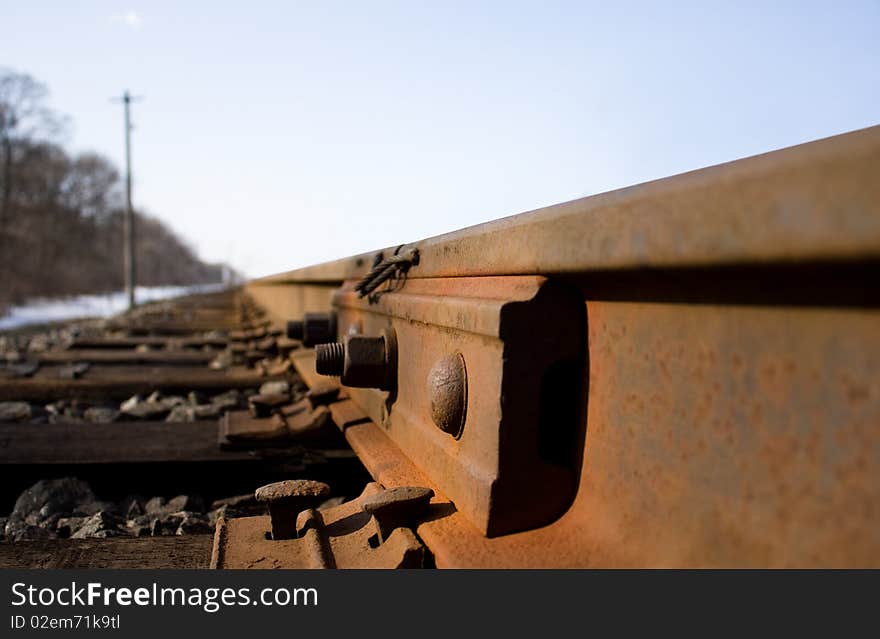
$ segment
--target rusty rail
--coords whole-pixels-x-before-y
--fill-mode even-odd
[[[278,327],[306,312],[335,312],[344,399],[329,407],[346,437],[381,486],[426,486],[435,490],[432,511],[413,527],[441,566],[880,566],[880,208],[880,126],[819,141],[543,209],[407,245],[420,261],[369,301],[356,295],[357,287],[376,262],[377,254],[365,254],[248,283],[246,290]],[[301,356],[296,367],[310,384],[320,379]],[[391,371],[392,384],[378,383],[377,370]]]

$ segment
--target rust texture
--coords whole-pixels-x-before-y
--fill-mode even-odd
[[[880,566],[880,532],[876,523],[880,505],[880,392],[877,369],[880,358],[880,335],[875,311],[696,307],[633,304],[589,303],[591,380],[584,464],[577,498],[571,509],[552,526],[503,539],[466,542],[461,521],[431,522],[418,530],[444,565],[612,566]]]
[[[393,528],[383,538],[377,519],[364,510],[364,503],[386,492],[379,484],[369,483],[358,498],[323,511],[303,510],[296,516],[295,537],[277,540],[267,538],[267,534],[274,525],[268,517],[248,517],[219,522],[215,534],[211,567],[225,569],[258,568],[417,568],[424,564],[424,548],[411,530],[405,527]]]

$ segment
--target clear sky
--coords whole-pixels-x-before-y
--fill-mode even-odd
[[[127,88],[146,98],[134,106],[135,205],[165,220],[207,259],[228,261],[252,277],[419,239],[522,211],[880,123],[880,1],[865,2],[378,2],[185,2],[0,0],[0,65],[31,74],[49,86],[52,107],[71,117],[70,150],[96,150],[123,164],[122,108],[108,99]]]

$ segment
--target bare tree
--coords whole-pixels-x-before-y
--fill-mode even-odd
[[[22,74],[6,69],[0,69],[0,164],[0,234],[4,232],[10,202],[13,192],[16,152],[26,143],[32,142],[37,139],[51,138],[56,136],[64,129],[64,120],[56,116],[45,104],[48,93],[46,87],[26,74]]]
[[[123,206],[119,172],[107,159],[95,153],[83,153],[72,160],[62,185],[62,203],[67,209],[79,211],[81,215],[88,217],[100,217]]]

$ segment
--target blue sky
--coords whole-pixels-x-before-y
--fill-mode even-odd
[[[880,2],[353,2],[53,2],[0,0],[0,65],[29,73],[49,86],[52,106],[73,119],[67,146],[74,150],[97,150],[122,163],[122,109],[108,99],[126,88],[146,98],[134,106],[135,205],[170,223],[207,260],[226,260],[253,277],[414,240],[526,210],[880,123]]]

